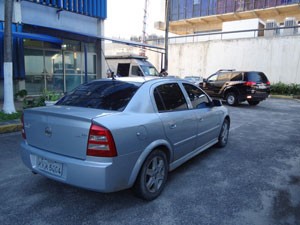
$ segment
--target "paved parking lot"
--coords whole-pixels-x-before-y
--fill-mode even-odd
[[[19,134],[0,135],[0,225],[34,224],[38,225],[46,224],[149,224],[180,225],[184,224],[241,225],[275,225],[279,224],[300,225],[300,102],[293,100],[269,99],[254,107],[244,104],[238,107],[228,107],[231,114],[232,122],[229,142],[225,149],[212,148],[170,173],[166,188],[159,198],[151,202],[146,202],[134,197],[130,190],[109,194],[104,194],[87,191],[52,181],[39,175],[33,175],[21,162],[18,149],[21,138]]]

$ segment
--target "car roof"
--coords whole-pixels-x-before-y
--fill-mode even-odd
[[[116,80],[127,82],[132,82],[143,83],[150,80],[161,78],[162,77],[154,76],[138,76],[134,77],[115,77]]]

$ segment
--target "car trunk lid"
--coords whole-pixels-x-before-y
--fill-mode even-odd
[[[93,118],[104,117],[118,112],[95,109],[91,109],[87,110],[86,108],[65,106],[53,106],[49,107],[45,107],[30,109],[24,111],[24,127],[26,135],[26,140],[29,145],[51,152],[76,158],[82,159],[86,159],[87,142],[90,128]]]

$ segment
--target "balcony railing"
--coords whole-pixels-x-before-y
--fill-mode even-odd
[[[190,35],[183,36],[169,37],[169,44],[175,44],[192,43],[209,41],[216,40],[221,40],[236,39],[247,38],[270,37],[279,37],[295,35],[300,35],[300,26],[298,25],[299,26],[281,27],[273,28],[255,29],[241,30],[237,31],[219,32],[214,32],[198,34]]]

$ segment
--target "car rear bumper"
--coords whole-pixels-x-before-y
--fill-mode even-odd
[[[21,156],[25,165],[34,172],[42,175],[54,180],[79,187],[100,192],[112,192],[128,188],[128,182],[133,166],[128,166],[128,160],[133,160],[134,157],[128,158],[128,156],[122,159],[106,158],[97,158],[95,162],[95,157],[88,158],[85,160],[68,157],[44,151],[40,149],[30,146],[25,141],[21,143]],[[62,171],[60,175],[56,175],[39,168],[38,161],[41,157],[47,161],[56,163],[62,166]]]
[[[249,100],[250,101],[262,101],[268,98],[269,96],[269,92],[263,91],[246,91],[248,92],[244,94],[240,100],[241,101]]]
[[[259,101],[261,101],[267,99],[269,95],[267,94],[262,94],[260,95],[248,95],[246,96],[246,100]]]

